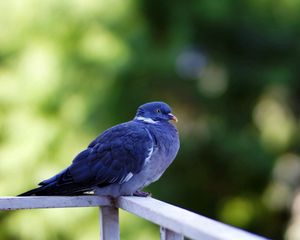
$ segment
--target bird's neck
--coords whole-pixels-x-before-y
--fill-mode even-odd
[[[145,122],[145,123],[156,124],[160,122],[158,121],[156,121],[150,118],[148,118],[140,116],[137,116],[133,119],[136,121]]]

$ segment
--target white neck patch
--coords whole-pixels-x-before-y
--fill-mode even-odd
[[[150,118],[147,118],[139,116],[137,117],[136,117],[133,119],[140,121],[146,122],[147,123],[154,124],[158,123],[158,121],[154,121],[154,120]]]

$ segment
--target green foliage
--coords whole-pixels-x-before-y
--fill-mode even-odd
[[[96,135],[112,125],[132,118],[138,105],[151,100],[164,100],[172,106],[179,120],[178,126],[181,137],[181,150],[175,162],[159,182],[150,187],[155,197],[273,238],[283,235],[287,222],[287,207],[297,186],[297,172],[291,181],[288,177],[299,161],[299,70],[299,37],[300,21],[298,1],[263,1],[253,0],[239,1],[225,0],[179,1],[135,0],[119,1],[71,0],[59,1],[14,0],[0,2],[0,195],[15,195],[32,187],[38,182],[52,175],[69,164],[73,157],[89,143]],[[97,213],[95,209],[42,210],[0,213],[0,239],[92,239],[98,236]],[[134,220],[124,213],[122,230],[125,239],[141,239],[158,233],[151,224]]]

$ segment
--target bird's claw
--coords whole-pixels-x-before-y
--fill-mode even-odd
[[[151,197],[151,193],[150,192],[146,192],[137,190],[137,191],[133,193],[133,196],[144,197]]]

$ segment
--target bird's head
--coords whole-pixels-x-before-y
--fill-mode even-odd
[[[169,105],[163,102],[151,102],[141,105],[138,109],[135,118],[135,120],[141,121],[149,123],[166,122],[172,120],[176,122],[177,122],[177,118],[172,114],[172,111]]]

